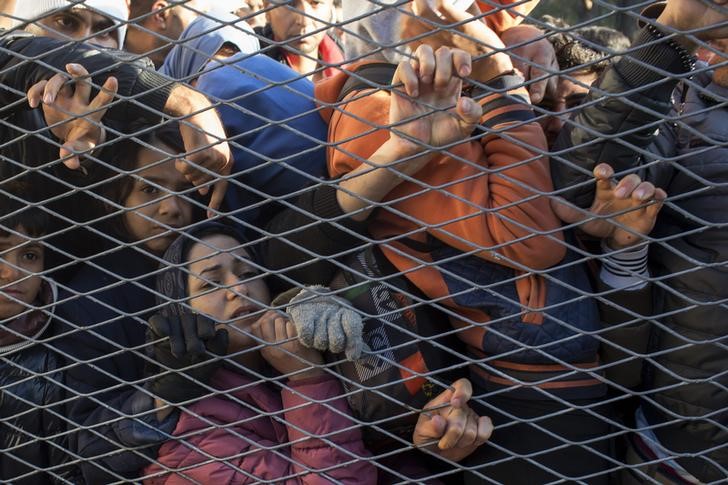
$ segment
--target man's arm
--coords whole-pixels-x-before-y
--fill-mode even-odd
[[[726,4],[726,0],[714,0],[711,9],[710,3],[699,0],[669,0],[666,7],[652,23],[641,30],[630,49],[617,64],[608,69],[583,102],[583,107],[567,122],[556,143],[551,160],[551,172],[555,187],[565,199],[580,207],[589,207],[594,197],[594,186],[591,182],[591,172],[597,164],[607,160],[618,174],[637,167],[640,156],[654,139],[656,130],[672,107],[671,96],[677,84],[692,68],[691,54],[697,49],[697,42],[726,36],[725,28],[717,29],[711,27],[728,18],[724,8],[714,6]],[[685,31],[700,30],[695,36],[683,35]]]
[[[38,95],[44,103],[53,103],[63,88],[68,77],[66,73],[68,65],[77,64],[91,75],[91,97],[96,97],[99,88],[112,76],[118,80],[118,100],[111,103],[104,119],[114,121],[116,129],[128,126],[133,122],[143,121],[153,125],[158,124],[164,115],[180,119],[181,132],[185,145],[187,163],[180,163],[177,168],[204,194],[213,186],[210,207],[215,210],[221,203],[227,184],[226,180],[218,180],[218,175],[228,175],[231,168],[229,147],[221,120],[205,96],[191,88],[174,82],[154,71],[150,62],[145,60],[133,60],[124,54],[103,52],[85,44],[73,43],[46,38],[22,35],[5,37],[0,42],[0,89],[0,102],[4,108],[0,110],[0,116],[7,116],[16,110],[23,109],[19,104],[30,88],[42,82],[48,81]],[[34,106],[34,99],[29,99],[30,104]],[[28,127],[35,130],[41,127]]]

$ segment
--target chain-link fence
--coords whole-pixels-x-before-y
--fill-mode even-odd
[[[728,479],[728,362],[726,316],[726,143],[728,139],[725,1],[609,2],[354,0],[231,1],[19,0],[0,3],[5,30],[0,39],[0,134],[0,481],[4,483],[524,483],[720,483]]]

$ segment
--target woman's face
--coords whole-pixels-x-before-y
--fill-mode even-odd
[[[161,144],[158,149],[142,148],[139,153],[137,167],[142,170],[136,172],[130,193],[121,203],[130,210],[124,213],[123,221],[132,241],[144,241],[144,246],[155,255],[162,255],[179,233],[178,229],[184,228],[193,222],[193,208],[189,199],[192,195],[192,186],[175,167],[175,160],[159,161],[169,157],[173,150]]]
[[[191,247],[188,256],[188,282],[189,304],[192,309],[209,317],[219,323],[233,325],[239,329],[246,330],[261,316],[263,310],[271,302],[267,286],[259,272],[248,261],[249,255],[233,237],[220,234],[206,237]],[[255,342],[244,332],[230,331],[231,349],[248,348]]]

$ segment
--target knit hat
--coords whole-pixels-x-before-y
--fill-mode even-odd
[[[129,12],[126,0],[25,0],[16,2],[15,10],[13,15],[18,23],[25,21],[32,21],[40,19],[52,13],[63,10],[67,8],[87,8],[96,12],[112,20],[114,24],[119,26],[117,30],[117,37],[120,50],[123,46],[129,17]]]

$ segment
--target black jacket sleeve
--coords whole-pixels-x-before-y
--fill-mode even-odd
[[[0,40],[0,112],[3,118],[11,112],[25,106],[24,96],[28,89],[39,81],[48,79],[58,72],[66,73],[65,66],[70,63],[82,64],[92,76],[92,84],[97,88],[110,76],[115,76],[119,83],[118,94],[122,101],[113,105],[106,116],[112,119],[129,122],[141,119],[153,122],[158,121],[171,91],[175,83],[155,72],[152,64],[146,59],[138,60],[120,51],[102,51],[83,43],[63,41],[49,38],[26,35],[4,35]]]
[[[647,351],[651,327],[649,317],[652,313],[652,296],[653,286],[650,282],[643,288],[635,290],[617,290],[598,279],[597,290],[602,296],[598,300],[603,331],[599,334],[603,340],[600,349],[601,361],[606,367],[606,375],[610,383],[627,388],[637,388],[642,380],[643,356]]]
[[[299,196],[295,203],[277,214],[265,227],[269,237],[262,242],[260,249],[262,264],[280,277],[275,281],[271,281],[272,290],[276,293],[297,285],[328,284],[333,278],[338,268],[336,258],[349,254],[366,245],[369,239],[366,235],[366,223],[353,221],[339,206],[336,196],[335,184],[323,184]]]
[[[608,69],[592,88],[579,110],[565,125],[556,142],[551,160],[551,170],[555,188],[569,201],[581,207],[589,207],[594,199],[593,168],[599,163],[606,162],[613,166],[617,174],[637,168],[642,155],[651,143],[659,126],[672,107],[671,96],[677,84],[689,69],[676,50],[663,41],[657,40],[644,28],[629,50],[618,63]]]

